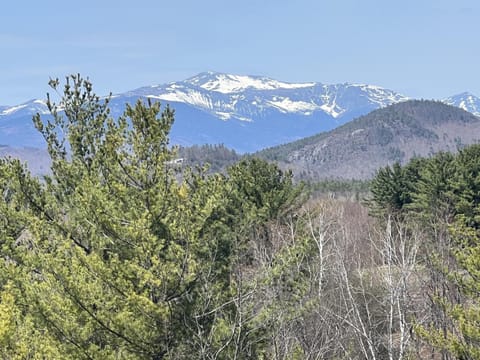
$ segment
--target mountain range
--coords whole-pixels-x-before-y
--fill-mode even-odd
[[[186,146],[205,144],[223,144],[227,147],[202,148],[213,157],[218,150],[225,156],[229,148],[241,153],[252,153],[270,160],[275,160],[282,166],[293,170],[297,178],[314,181],[327,178],[362,179],[370,178],[378,168],[398,161],[404,163],[414,156],[425,156],[438,151],[454,151],[460,147],[478,141],[480,137],[480,98],[466,92],[438,101],[412,100],[405,96],[377,86],[356,84],[289,83],[258,76],[246,76],[207,72],[179,82],[144,87],[110,97],[111,115],[116,117],[122,114],[126,104],[148,99],[156,100],[175,109],[175,122],[170,135],[171,143]],[[0,106],[0,157],[11,155],[27,162],[34,175],[48,173],[49,163],[44,141],[33,126],[32,116],[39,112],[45,119],[50,116],[45,101],[38,99],[14,106]],[[184,157],[202,147],[183,149]],[[229,158],[237,156],[233,152]]]
[[[126,103],[133,103],[139,99],[152,99],[171,106],[176,111],[176,119],[170,135],[171,143],[186,146],[197,144],[223,144],[241,153],[251,152],[304,138],[322,132],[331,130],[373,110],[408,100],[408,97],[378,86],[351,83],[328,85],[316,82],[300,83],[284,82],[260,76],[248,76],[209,72],[205,72],[185,80],[167,84],[147,86],[112,96],[110,102],[113,116],[118,116],[122,113]],[[44,100],[36,99],[14,106],[0,106],[0,144],[16,147],[32,147],[45,148],[45,143],[34,128],[31,119],[34,114],[38,112],[47,118],[49,114]],[[446,103],[462,108],[480,116],[480,98],[468,93],[464,93],[442,100]]]

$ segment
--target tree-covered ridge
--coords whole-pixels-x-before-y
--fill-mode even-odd
[[[398,162],[405,164],[411,157],[428,156],[439,151],[455,151],[465,145],[477,142],[480,128],[480,119],[463,110],[440,102],[423,100],[411,100],[373,111],[327,133],[323,133],[291,143],[264,150],[258,153],[259,157],[280,162],[283,166],[292,168],[297,177],[314,181],[327,178],[356,179],[370,179],[378,168]]]
[[[289,153],[296,150],[300,150],[304,146],[314,144],[329,137],[330,134],[342,133],[345,131],[354,131],[364,127],[377,127],[378,125],[388,128],[392,128],[398,125],[405,124],[406,127],[411,127],[412,134],[417,134],[429,133],[422,127],[428,124],[439,124],[458,119],[463,122],[467,123],[472,122],[477,122],[478,118],[472,114],[438,101],[420,100],[409,100],[383,108],[375,110],[341,126],[327,133],[322,133],[283,145],[276,146],[259,152],[259,154],[270,160],[287,160]]]
[[[211,145],[207,144],[204,145],[195,145],[187,147],[179,147],[177,150],[177,156],[184,165],[191,166],[202,166],[209,163],[209,172],[222,172],[229,166],[239,161],[243,157],[222,144]]]

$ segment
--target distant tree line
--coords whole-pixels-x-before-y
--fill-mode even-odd
[[[238,154],[232,149],[227,148],[224,144],[206,144],[202,145],[194,145],[186,147],[179,147],[177,150],[177,157],[184,160],[185,165],[192,166],[208,164],[209,166],[209,172],[220,172],[225,170],[229,166],[239,161],[243,157],[239,154]]]

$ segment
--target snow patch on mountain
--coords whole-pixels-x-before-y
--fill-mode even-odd
[[[218,111],[214,113],[219,117],[219,118],[223,120],[227,120],[231,118],[231,114],[227,112],[224,112]]]
[[[213,109],[213,105],[211,97],[205,94],[199,92],[195,90],[189,89],[185,91],[180,90],[176,90],[157,95],[147,95],[148,98],[163,100],[169,102],[181,102],[185,103],[205,109]]]
[[[203,73],[185,81],[191,84],[202,88],[206,90],[227,94],[238,93],[249,89],[260,90],[294,89],[310,87],[314,86],[316,83],[291,83],[283,82],[264,77],[257,77],[241,75],[235,75],[215,73],[209,72],[211,73]]]
[[[267,103],[272,105],[279,109],[284,113],[292,112],[297,113],[310,113],[321,108],[318,105],[313,103],[302,101],[293,101],[289,98],[280,98],[282,99],[275,98],[275,101],[268,101]]]
[[[338,105],[334,102],[330,104],[324,104],[319,108],[321,109],[328,114],[334,118],[337,118],[342,115],[345,111],[345,110],[337,106]]]
[[[357,87],[363,91],[368,94],[369,100],[373,103],[380,105],[382,107],[396,103],[406,101],[411,99],[403,95],[381,87],[373,85],[361,84],[350,84],[349,86]]]
[[[36,99],[19,105],[8,107],[3,108],[0,112],[0,116],[6,116],[13,115],[21,111],[25,112],[32,115],[37,113],[44,114],[48,114],[49,112],[48,108],[45,101],[40,99]]]
[[[8,108],[4,110],[0,113],[0,115],[9,115],[14,113],[19,110],[24,108],[28,106],[25,104],[22,105],[20,105]]]
[[[455,95],[443,100],[444,103],[451,105],[456,106],[473,114],[480,117],[480,98],[468,92],[465,92],[460,94]]]

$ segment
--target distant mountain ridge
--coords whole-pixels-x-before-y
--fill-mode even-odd
[[[372,177],[377,169],[397,162],[404,163],[416,156],[428,156],[440,151],[455,151],[463,146],[478,142],[480,138],[480,118],[467,111],[438,101],[410,100],[373,111],[331,131],[261,151],[257,155],[261,157],[279,162],[282,166],[292,169],[298,178],[316,181],[329,178],[352,179],[367,179]]]
[[[443,102],[449,105],[456,106],[477,116],[480,116],[480,99],[474,95],[468,92],[464,92],[460,94],[455,95],[443,100]]]
[[[182,81],[144,87],[112,96],[111,101],[112,115],[117,116],[122,113],[126,103],[149,98],[171,106],[176,112],[176,120],[171,133],[171,143],[187,146],[197,144],[224,144],[228,147],[240,152],[253,152],[265,148],[292,141],[333,129],[357,117],[386,106],[408,100],[408,97],[378,86],[359,84],[342,84],[328,85],[316,82],[298,83],[288,83],[261,76],[251,76],[227,74],[214,72],[204,72]],[[48,110],[43,100],[33,100],[16,106],[0,106],[0,144],[12,146],[22,146],[45,147],[44,142],[32,125],[31,118],[37,111],[48,117]],[[449,98],[444,101],[480,115],[480,99],[470,94],[460,94]]]
[[[133,93],[142,92],[145,96],[171,102],[181,102],[196,106],[224,120],[235,118],[239,120],[252,121],[267,114],[271,111],[277,111],[281,113],[294,113],[309,116],[314,112],[322,112],[334,118],[339,118],[358,107],[383,106],[409,99],[393,91],[370,85],[347,84],[327,85],[313,82],[307,83],[290,83],[274,80],[266,77],[234,75],[210,72],[205,72],[184,81],[160,86],[136,89]]]

